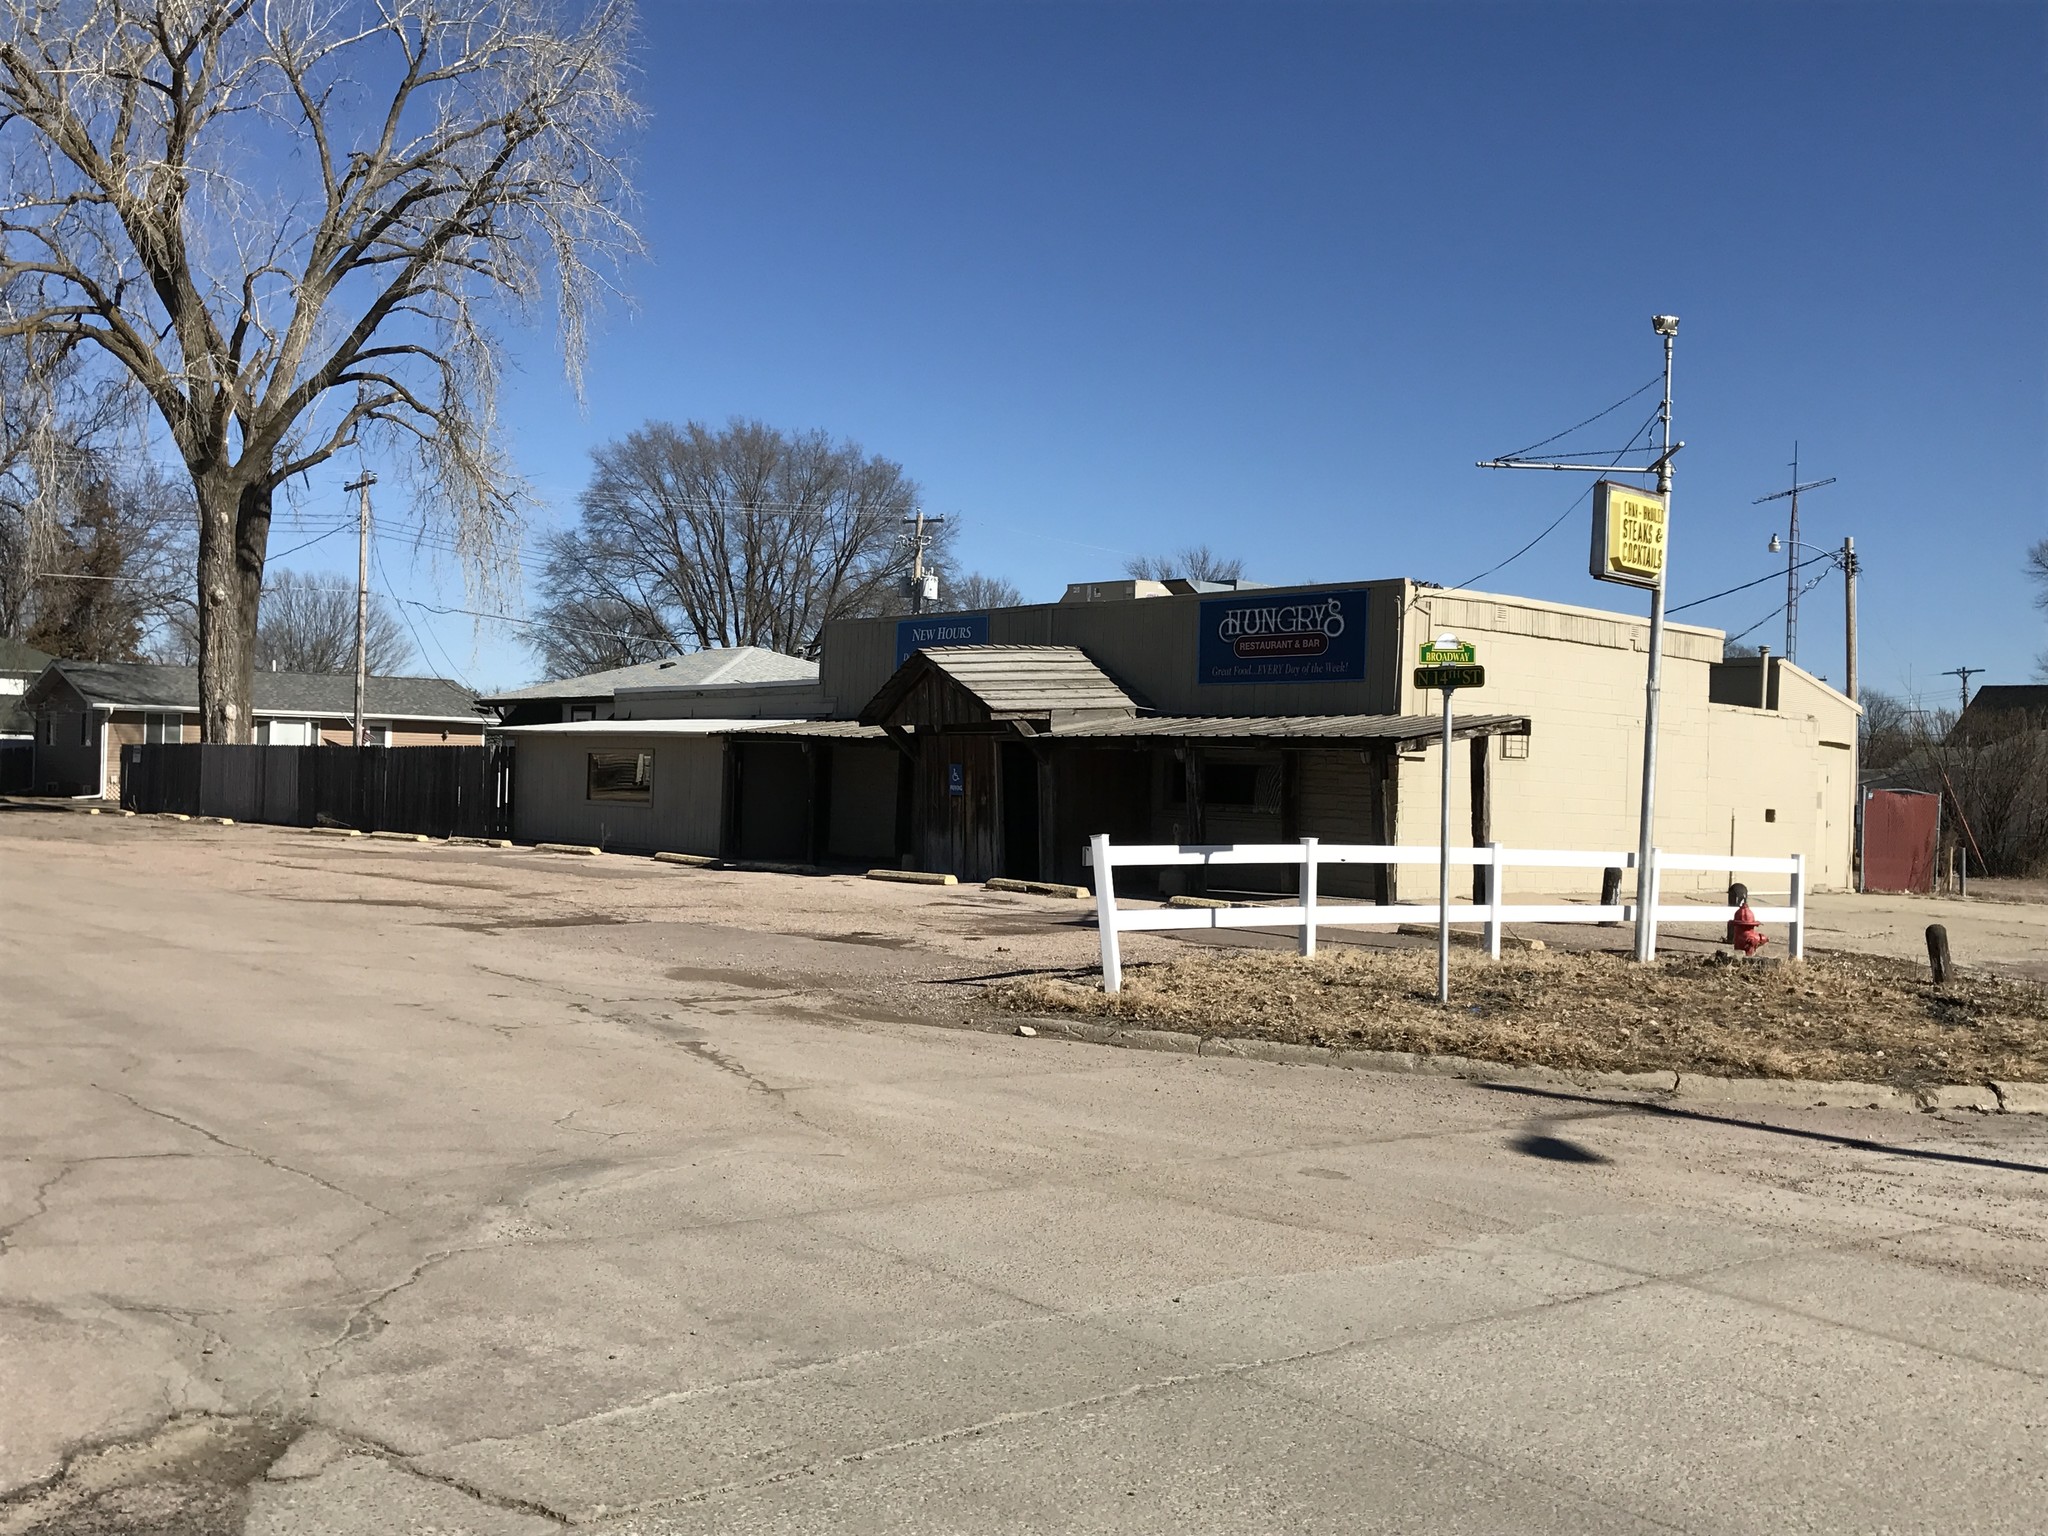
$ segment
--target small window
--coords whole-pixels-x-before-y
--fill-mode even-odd
[[[182,716],[175,714],[150,713],[143,716],[144,744],[175,744],[183,741]]]
[[[388,723],[370,722],[365,725],[364,736],[365,745],[388,748],[391,744],[392,726]]]
[[[1501,755],[1503,759],[1527,759],[1529,755],[1529,744],[1530,738],[1526,735],[1509,735],[1501,737]]]
[[[577,705],[569,707],[567,718],[570,723],[595,721],[595,707],[590,705]]]
[[[1278,765],[1212,762],[1204,766],[1203,786],[1205,803],[1211,806],[1245,808],[1260,812],[1276,812],[1280,811],[1282,776]]]
[[[94,737],[93,724],[93,716],[89,711],[79,714],[79,745],[86,747],[92,746]]]
[[[590,752],[587,761],[587,799],[594,800],[646,802],[651,799],[653,756],[652,752]]]

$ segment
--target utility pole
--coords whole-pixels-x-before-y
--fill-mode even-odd
[[[902,519],[907,524],[914,524],[914,531],[911,537],[913,548],[913,571],[911,581],[911,611],[914,616],[923,614],[925,598],[925,551],[934,536],[926,532],[928,526],[937,527],[947,520],[942,516],[927,517],[920,504],[912,516]]]
[[[1653,315],[1653,329],[1663,342],[1663,394],[1660,408],[1661,446],[1657,459],[1648,466],[1602,465],[1538,461],[1517,456],[1479,462],[1478,467],[1592,472],[1604,477],[1615,474],[1655,474],[1665,513],[1663,557],[1651,593],[1647,665],[1636,894],[1635,960],[1646,963],[1654,959],[1653,884],[1650,867],[1654,837],[1656,771],[1660,716],[1663,637],[1674,457],[1686,445],[1673,439],[1672,386],[1674,342],[1679,328],[1679,316]]]
[[[1858,701],[1857,563],[1852,536],[1845,536],[1840,558],[1845,578],[1845,694],[1852,703]]]
[[[1664,620],[1669,563],[1670,507],[1673,478],[1672,412],[1673,351],[1678,327],[1677,317],[1659,316],[1652,323],[1663,341],[1664,359],[1663,397],[1660,414],[1661,446],[1657,467],[1657,489],[1666,506],[1666,546],[1664,560],[1651,591],[1637,869],[1634,959],[1640,964],[1654,960],[1654,914],[1652,906],[1656,893],[1652,870]]]
[[[370,488],[376,481],[375,475],[366,469],[357,480],[346,485],[345,491],[359,492],[359,569],[357,598],[353,743],[359,749],[367,744],[366,713],[367,671],[367,608],[371,515]]]
[[[1793,460],[1791,464],[1793,483],[1790,489],[1756,499],[1752,504],[1757,505],[1780,499],[1790,498],[1789,529],[1785,545],[1788,564],[1784,659],[1796,663],[1796,650],[1800,588],[1797,575],[1799,567],[1799,496],[1803,492],[1835,483],[1836,476],[1802,484],[1798,479],[1798,444],[1795,440]],[[1848,695],[1854,697],[1853,684]]]
[[[1942,675],[1958,676],[1961,684],[1961,706],[1966,711],[1969,703],[1969,687],[1968,680],[1970,676],[1979,674],[1987,669],[1981,668],[1960,667],[1943,673]]]

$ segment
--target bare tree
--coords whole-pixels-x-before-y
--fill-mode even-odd
[[[1861,689],[1860,703],[1862,712],[1859,723],[1859,768],[1866,774],[1889,772],[1925,746],[1926,732],[1916,712],[1901,698],[1877,689]]]
[[[2027,575],[2036,586],[2035,605],[2044,612],[2048,612],[2048,537],[2038,541],[2029,549],[2024,567]],[[2036,674],[2048,682],[2048,651],[2044,651],[2036,660]]]
[[[678,647],[665,630],[649,631],[646,616],[628,605],[600,597],[571,596],[560,596],[545,609],[543,622],[531,631],[529,642],[540,660],[544,676],[551,679],[568,678],[650,662],[675,654]]]
[[[448,521],[473,576],[496,570],[516,520],[517,485],[494,438],[495,314],[520,311],[551,290],[572,380],[597,279],[593,263],[633,244],[613,143],[636,114],[624,82],[631,17],[628,0],[595,0],[570,24],[550,0],[0,0],[0,145],[8,154],[0,211],[0,332],[94,357],[149,401],[190,475],[197,506],[197,625],[202,735],[213,742],[248,739],[250,675],[274,493],[284,482],[365,441],[411,447],[421,503]]]
[[[1019,606],[1025,601],[1022,591],[1011,581],[977,572],[973,572],[942,581],[941,601],[944,608],[962,610],[979,610]]]
[[[1245,564],[1241,558],[1222,556],[1204,544],[1184,548],[1174,553],[1135,557],[1125,563],[1125,573],[1133,578],[1160,580],[1177,578],[1190,580],[1226,582],[1242,579]]]
[[[272,573],[265,583],[256,638],[255,663],[258,668],[301,673],[354,673],[357,591],[354,583],[286,570]],[[411,663],[414,651],[389,603],[373,592],[370,596],[365,636],[368,671],[375,675],[393,675]]]
[[[752,644],[794,654],[815,654],[821,628],[833,619],[904,610],[911,555],[902,522],[916,504],[918,488],[899,465],[817,431],[789,434],[758,422],[735,420],[719,431],[697,423],[654,423],[594,451],[594,476],[580,499],[579,524],[548,539],[540,581],[542,621],[533,644],[542,657],[608,631],[641,657],[643,636],[654,654]],[[953,524],[941,524],[927,558],[943,567]]]

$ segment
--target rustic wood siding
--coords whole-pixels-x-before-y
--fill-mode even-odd
[[[919,868],[956,874],[961,880],[980,881],[997,874],[1000,830],[999,781],[999,736],[955,733],[920,736],[917,787]],[[963,776],[963,791],[959,796],[949,793],[949,769],[959,763]]]

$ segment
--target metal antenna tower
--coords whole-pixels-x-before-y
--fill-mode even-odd
[[[1799,497],[1801,493],[1835,483],[1837,476],[1801,484],[1798,479],[1798,444],[1795,440],[1793,460],[1791,464],[1793,483],[1789,489],[1758,498],[1752,504],[1757,505],[1790,497],[1790,517],[1786,547],[1788,567],[1783,659],[1796,663],[1796,653],[1799,587],[1797,572],[1799,565]]]

